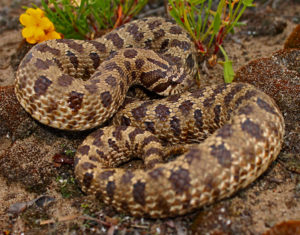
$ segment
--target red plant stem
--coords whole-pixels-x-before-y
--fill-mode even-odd
[[[202,41],[196,41],[196,45],[200,51],[200,52],[205,53],[206,52],[204,47],[202,43],[200,42]]]
[[[224,30],[224,26],[222,27],[221,27],[216,38],[215,45],[214,53],[212,54],[217,54],[219,50],[219,45],[221,45],[223,41],[225,35],[223,34]]]
[[[184,18],[182,17],[180,18],[183,24],[184,24]]]
[[[122,11],[123,13],[122,5],[119,5],[117,11],[117,19],[113,28],[114,29],[121,25],[122,25],[122,15],[123,17]]]
[[[117,14],[117,19],[115,24],[113,28],[115,29],[116,28],[128,22],[132,19],[133,15],[130,15],[124,14],[123,9],[121,3],[118,7]],[[138,4],[138,0],[135,0],[135,3],[134,4],[128,12],[129,12],[133,9],[134,9],[137,4]]]

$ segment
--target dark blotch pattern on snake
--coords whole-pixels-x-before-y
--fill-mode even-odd
[[[231,195],[239,189],[247,186],[266,170],[269,165],[277,156],[280,150],[284,133],[284,120],[278,108],[272,99],[251,85],[239,83],[216,85],[191,91],[185,91],[193,84],[197,67],[195,47],[185,31],[168,20],[154,17],[131,22],[93,41],[63,40],[54,40],[35,45],[24,58],[18,69],[15,88],[16,96],[21,104],[34,118],[47,125],[65,130],[83,130],[99,126],[112,117],[112,125],[101,128],[90,134],[78,149],[76,155],[75,174],[83,190],[96,195],[101,200],[119,210],[136,216],[157,217],[166,217],[184,214],[202,206]],[[134,85],[140,85],[153,92],[166,97],[158,100],[135,101],[122,105],[129,87]],[[145,162],[145,169],[132,169],[116,168],[122,163],[130,160],[132,156],[140,157]],[[175,160],[163,162],[170,154],[180,154]]]

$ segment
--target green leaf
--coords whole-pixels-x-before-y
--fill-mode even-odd
[[[231,83],[233,80],[235,75],[232,64],[232,61],[230,61],[226,52],[222,46],[220,44],[219,47],[221,51],[224,56],[225,60],[224,62],[220,62],[218,63],[223,64],[224,72],[224,77],[225,83]]]
[[[214,34],[217,34],[220,28],[221,22],[221,18],[219,12],[217,12],[215,16],[214,21],[213,30]]]
[[[203,4],[206,0],[190,0],[189,3],[193,5]]]
[[[247,7],[251,7],[255,5],[252,4],[253,0],[243,0],[243,4]]]
[[[225,83],[231,83],[233,80],[235,75],[232,64],[232,61],[228,60],[228,61],[223,62],[224,72],[224,77]]]

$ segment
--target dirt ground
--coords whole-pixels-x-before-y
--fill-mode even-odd
[[[296,57],[298,61],[294,67],[296,85],[294,89],[296,97],[291,96],[291,112],[288,105],[283,111],[287,124],[287,129],[283,149],[278,158],[261,177],[245,189],[240,191],[230,198],[198,210],[186,216],[161,220],[137,219],[115,212],[114,210],[82,192],[74,179],[72,158],[77,147],[89,132],[79,133],[71,133],[52,129],[44,126],[31,119],[17,103],[13,93],[13,86],[18,60],[25,46],[22,42],[21,29],[18,20],[23,5],[31,6],[29,1],[14,1],[8,4],[3,1],[0,6],[0,129],[0,234],[39,234],[43,233],[52,234],[211,234],[262,234],[275,225],[288,221],[290,227],[300,228],[300,116],[297,111],[299,98],[300,73],[299,60],[300,56]],[[257,7],[247,11],[243,19],[248,24],[238,30],[236,34],[227,38],[224,46],[234,64],[235,72],[251,61],[261,58],[270,58],[272,54],[283,48],[286,40],[300,20],[300,1],[272,1],[257,1]],[[218,82],[222,82],[222,68],[219,64],[213,68],[202,65],[202,85]],[[161,5],[153,4],[151,12],[160,11]],[[283,234],[294,234],[287,228]]]

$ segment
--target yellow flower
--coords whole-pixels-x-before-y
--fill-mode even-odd
[[[60,34],[56,32],[53,23],[45,16],[43,11],[39,8],[35,9],[31,8],[27,8],[26,13],[21,14],[20,18],[19,19],[22,25],[25,26],[22,31],[22,36],[27,39],[25,40],[29,43],[33,44],[47,40],[52,39],[59,39],[61,38]]]

